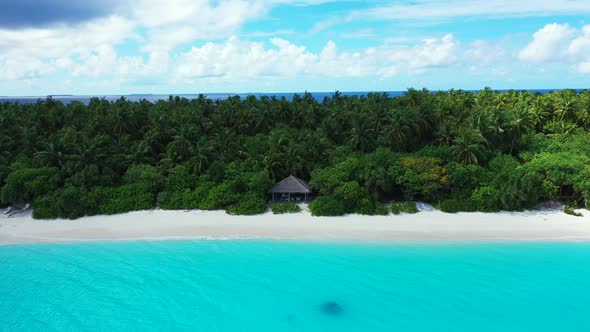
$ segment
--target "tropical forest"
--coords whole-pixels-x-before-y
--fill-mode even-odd
[[[167,100],[133,102],[122,98],[113,102],[94,97],[88,104],[76,101],[65,104],[50,98],[31,103],[4,102],[0,104],[0,207],[32,205],[34,217],[39,219],[70,218],[157,208],[175,210],[188,209],[223,210],[236,215],[250,215],[286,209],[272,206],[268,191],[277,182],[290,175],[306,180],[314,192],[309,208],[314,216],[333,216],[353,213],[376,215],[413,210],[412,202],[426,202],[445,212],[475,211],[490,212],[535,209],[547,202],[561,202],[569,209],[586,206],[590,201],[590,91],[562,90],[543,94],[526,91],[497,92],[488,88],[475,92],[453,90],[442,92],[410,89],[401,96],[392,97],[385,93],[371,93],[360,96],[344,96],[338,92],[318,101],[309,93],[294,95],[292,99],[273,97],[233,97],[214,101],[203,96],[193,99],[170,96]]]

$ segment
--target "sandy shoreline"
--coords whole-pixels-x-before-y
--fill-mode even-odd
[[[574,217],[557,210],[547,210],[516,213],[467,213],[449,214],[438,211],[425,211],[412,215],[367,216],[353,215],[331,218],[313,217],[306,211],[297,214],[275,215],[271,213],[255,216],[231,216],[222,211],[173,211],[153,210],[134,212],[120,215],[87,217],[77,220],[34,220],[28,215],[9,218],[0,218],[0,245],[43,243],[56,243],[88,241],[151,239],[212,239],[245,238],[328,241],[396,242],[430,240],[438,241],[519,240],[590,240],[590,212],[583,209],[584,217]]]

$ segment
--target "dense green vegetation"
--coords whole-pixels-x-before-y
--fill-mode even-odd
[[[543,95],[516,91],[501,93],[486,89],[476,93],[457,91],[431,93],[425,90],[409,90],[404,96],[392,98],[378,92],[361,97],[344,97],[338,93],[319,102],[308,93],[291,100],[264,97],[232,98],[218,102],[202,97],[192,100],[175,97],[155,103],[120,100],[113,102],[95,98],[87,105],[77,102],[66,105],[51,99],[23,105],[11,103],[0,104],[0,206],[16,205],[33,202],[35,218],[76,218],[84,215],[111,214],[159,206],[164,209],[223,209],[233,214],[254,214],[267,211],[267,192],[272,184],[291,174],[309,180],[317,198],[309,207],[314,215],[339,215],[353,212],[372,215],[387,213],[383,201],[426,201],[445,211],[491,211],[535,208],[541,201],[558,200],[582,207],[590,201],[590,91],[579,92],[568,90]]]
[[[405,202],[391,202],[391,212],[396,215],[400,214],[401,213],[414,214],[418,212],[418,210],[415,202],[407,201]]]
[[[301,210],[300,206],[292,202],[289,202],[285,203],[276,203],[272,204],[271,209],[273,213],[274,214],[275,214],[296,213],[301,211]]]

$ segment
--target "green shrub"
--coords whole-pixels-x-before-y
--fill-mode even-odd
[[[205,210],[211,210],[222,209],[237,202],[239,195],[236,189],[236,183],[228,181],[213,187],[207,192],[207,196],[199,204],[200,207]]]
[[[575,207],[569,204],[566,204],[564,207],[563,212],[569,215],[570,215],[578,217],[582,217],[583,215],[580,213],[575,211]]]
[[[409,214],[413,214],[418,213],[418,210],[415,202],[407,201],[403,202],[398,203],[398,205],[400,212]]]
[[[166,191],[158,194],[157,199],[158,207],[165,210],[179,210],[186,209],[184,202],[184,191],[176,191],[172,192]]]
[[[10,173],[5,180],[5,184],[1,191],[1,201],[5,204],[18,204],[30,202],[37,197],[44,195],[57,189],[61,178],[58,168],[19,168]]]
[[[499,190],[493,187],[489,186],[484,186],[474,190],[471,196],[471,200],[474,206],[473,206],[472,210],[475,210],[485,212],[495,212],[501,210],[501,203],[499,197],[501,196]]]
[[[233,204],[227,208],[227,213],[234,215],[255,215],[265,213],[267,209],[267,204],[264,196],[256,193],[248,193],[246,194],[240,195],[236,203]]]
[[[75,219],[98,212],[96,208],[96,203],[89,197],[88,192],[85,188],[81,188],[69,186],[57,191],[53,196],[55,197],[60,216],[61,218]]]
[[[147,188],[153,193],[157,193],[162,187],[164,183],[164,177],[158,172],[156,168],[150,165],[134,165],[129,167],[125,175],[125,182],[128,184],[141,184]]]
[[[332,194],[337,187],[341,186],[345,183],[350,181],[354,178],[355,174],[358,170],[360,164],[359,159],[350,157],[332,166],[321,169],[315,170],[312,174],[311,180],[309,184],[312,188],[316,189],[325,195]]]
[[[226,167],[222,161],[218,160],[217,160],[211,164],[207,171],[207,174],[213,182],[220,182],[224,179],[225,175],[225,169]]]
[[[374,216],[375,215],[388,215],[389,213],[388,209],[386,205],[382,203],[377,203],[375,206]]]
[[[273,213],[274,214],[296,213],[301,211],[301,208],[297,204],[290,202],[286,203],[276,203],[271,206],[271,209]]]
[[[206,210],[207,208],[206,204],[206,199],[210,190],[215,186],[210,182],[201,182],[195,190],[187,190],[183,192],[183,206],[187,209],[201,209]]]
[[[188,169],[185,165],[178,165],[168,170],[168,175],[165,180],[165,191],[175,192],[180,191],[187,189],[194,189],[198,181],[198,177],[194,175],[191,175]]]
[[[243,181],[246,183],[248,192],[254,192],[259,193],[264,196],[267,192],[274,184],[269,175],[267,171],[262,171],[255,173],[248,173],[243,175],[247,180]]]
[[[413,214],[418,213],[418,210],[416,206],[416,203],[411,201],[398,202],[392,201],[391,204],[391,212],[396,215],[400,214],[401,213]]]
[[[311,212],[313,216],[340,216],[345,214],[346,210],[344,204],[341,200],[336,197],[332,196],[320,196],[313,201],[309,206]]]
[[[361,188],[360,184],[356,181],[349,181],[342,184],[334,189],[334,194],[337,198],[343,202],[346,208],[347,212],[352,212],[356,210],[360,212],[361,209],[367,210],[372,210],[372,207],[367,207],[367,202],[362,203],[366,196],[368,196],[365,189]],[[361,208],[361,204],[365,204],[365,206]]]
[[[552,182],[548,180],[544,180],[542,184],[542,196],[547,199],[554,200],[558,199],[559,193],[559,186],[556,185]]]
[[[439,209],[444,212],[450,213],[465,212],[472,212],[477,211],[476,207],[476,203],[475,203],[470,199],[448,199],[439,202],[436,206]]]
[[[95,198],[99,205],[99,213],[109,215],[123,213],[131,211],[152,209],[155,205],[156,198],[150,187],[139,183],[134,183],[112,188],[94,188],[90,195]]]
[[[375,213],[375,205],[373,201],[367,198],[365,198],[360,200],[360,201],[357,205],[357,211],[359,214],[366,215],[374,215]]]
[[[65,184],[67,186],[79,187],[90,188],[100,186],[108,186],[112,185],[112,177],[101,173],[98,165],[88,165],[81,170],[73,174],[68,178],[66,179]]]
[[[363,199],[359,205],[358,211],[355,211],[358,213],[364,215],[379,215],[383,216],[389,214],[389,211],[386,205],[382,203],[376,203],[367,199]]]
[[[54,202],[52,197],[41,196],[36,198],[33,202],[33,211],[32,215],[34,219],[55,219],[59,218],[59,212],[55,203]]]
[[[428,199],[433,199],[437,197],[447,190],[449,185],[449,180],[441,159],[436,158],[424,157],[407,156],[401,158],[392,165],[388,171],[391,178],[396,179],[397,184],[403,191],[406,199],[413,199],[415,196],[420,195]]]
[[[399,204],[392,200],[390,208],[392,214],[397,215],[399,215],[401,212],[399,208]]]
[[[63,218],[74,219],[97,213],[96,203],[85,188],[68,186],[46,195],[35,199],[33,203],[33,217],[36,219],[48,219]]]

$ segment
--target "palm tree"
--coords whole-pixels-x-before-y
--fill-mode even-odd
[[[196,142],[191,152],[191,156],[188,162],[188,167],[194,175],[198,175],[203,174],[209,166],[213,156],[213,149],[208,143],[203,140]]]
[[[444,121],[446,122],[442,123],[438,130],[435,134],[435,141],[440,145],[444,145],[449,146],[453,144],[456,135],[455,132],[455,125],[448,121]]]
[[[167,152],[170,158],[178,162],[182,162],[188,160],[194,147],[194,142],[197,142],[196,135],[197,129],[190,125],[186,125],[181,127],[173,137],[171,142],[167,146]]]
[[[301,146],[293,144],[291,144],[287,149],[284,154],[283,158],[285,159],[284,164],[285,168],[289,175],[302,176],[306,169],[306,161],[304,157],[304,153]]]
[[[102,135],[93,139],[85,139],[74,148],[74,153],[71,159],[75,161],[76,170],[80,171],[86,167],[93,165],[100,164],[100,161],[107,157],[107,154],[103,152],[101,147],[104,143],[105,139]]]
[[[531,114],[532,120],[531,118],[533,128],[538,132],[540,132],[550,115],[549,111],[544,98],[538,96],[532,103],[531,110]]]
[[[126,167],[133,165],[150,164],[154,164],[155,161],[151,153],[151,147],[147,143],[143,141],[139,141],[132,144],[129,150],[122,154],[116,154],[114,157],[119,160],[120,164]]]
[[[482,157],[484,148],[483,144],[486,142],[484,138],[478,130],[470,128],[465,128],[460,130],[457,136],[454,140],[451,149],[460,163],[467,164],[478,164]]]
[[[406,145],[412,132],[408,117],[397,110],[393,110],[390,114],[390,118],[388,120],[388,125],[385,126],[384,131],[384,136],[390,147],[399,149],[403,149]]]
[[[579,108],[576,114],[576,119],[578,124],[587,130],[590,126],[590,91],[584,91],[579,95],[580,99]]]
[[[72,155],[75,150],[73,144],[66,141],[62,138],[55,141],[56,142],[45,143],[43,149],[34,153],[34,158],[39,161],[42,165],[50,167],[57,167],[61,169],[65,167],[66,162],[71,159]]]
[[[513,153],[515,145],[518,141],[525,131],[531,129],[533,126],[533,119],[531,110],[528,108],[519,108],[512,112],[511,113],[511,118],[509,124],[513,133],[513,136],[511,144],[510,153],[511,155]]]
[[[373,131],[371,127],[371,123],[363,116],[358,115],[360,116],[356,116],[352,119],[351,128],[348,134],[349,138],[349,143],[352,148],[358,150],[365,152],[370,151],[374,148],[374,139],[372,135]]]
[[[239,141],[239,137],[231,130],[227,128],[221,128],[214,136],[214,144],[218,153],[225,159],[233,159],[240,146]]]
[[[571,119],[576,112],[577,105],[576,104],[576,95],[575,91],[571,90],[565,90],[559,92],[555,94],[556,99],[555,102],[555,114],[557,119],[562,122],[568,119]]]

